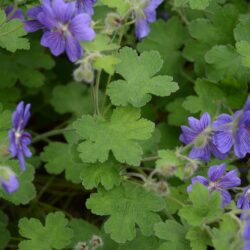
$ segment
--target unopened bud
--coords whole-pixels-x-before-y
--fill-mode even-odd
[[[86,242],[78,242],[74,248],[74,250],[89,250],[89,247],[88,247]]]
[[[98,247],[102,247],[103,245],[103,241],[101,237],[94,235],[93,236],[91,240],[91,244],[93,248],[93,249],[97,249]]]
[[[84,81],[88,83],[92,84],[94,80],[94,71],[92,65],[89,63],[85,63],[81,65],[73,72],[73,76],[75,80],[75,81],[80,82]]]
[[[108,13],[105,19],[105,33],[111,34],[115,31],[121,27],[122,23],[122,18],[116,13],[111,12],[113,13]]]

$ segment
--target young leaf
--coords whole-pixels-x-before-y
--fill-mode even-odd
[[[183,249],[187,250],[190,249],[189,244],[189,243],[185,238],[186,232],[187,234],[187,230],[184,226],[173,220],[168,220],[165,222],[160,222],[156,224],[155,224],[154,228],[156,236],[167,241],[161,246],[161,249],[165,249],[163,248],[166,247],[166,249]]]
[[[98,161],[103,162],[108,160],[109,153],[111,150],[117,160],[123,163],[127,163],[133,165],[139,165],[143,153],[141,147],[137,141],[146,140],[150,137],[154,129],[154,124],[146,119],[140,119],[140,110],[128,107],[126,108],[119,108],[115,109],[109,122],[99,115],[94,117],[88,116],[84,116],[79,120],[74,123],[74,127],[76,128],[77,132],[85,141],[81,143],[78,147],[80,153],[80,157],[83,162],[93,163]]]
[[[94,62],[93,65],[95,69],[100,70],[102,69],[109,74],[112,75],[115,73],[115,65],[119,63],[121,61],[118,58],[112,55],[102,55],[102,56],[97,58]]]
[[[189,197],[193,204],[191,205],[187,205],[182,208],[179,213],[181,217],[183,217],[189,224],[193,226],[197,226],[201,225],[207,221],[213,220],[219,218],[222,214],[220,193],[216,191],[211,193],[211,195],[208,190],[208,189],[201,184],[200,183],[196,183],[193,187],[191,192],[189,193]]]
[[[25,171],[21,171],[18,161],[14,160],[10,160],[3,163],[7,166],[10,166],[17,176],[19,181],[19,188],[16,192],[12,193],[7,193],[2,189],[0,189],[0,197],[13,203],[16,205],[20,205],[20,204],[24,205],[29,203],[30,201],[36,197],[36,191],[34,186],[32,182],[34,178],[34,167],[29,164],[28,163]]]
[[[164,208],[164,204],[160,197],[157,196],[151,192],[149,192],[139,185],[131,183],[124,183],[120,186],[118,186],[109,191],[102,190],[98,190],[98,193],[91,195],[86,204],[87,208],[91,209],[92,212],[98,215],[110,215],[109,219],[105,222],[104,226],[105,232],[111,234],[111,238],[117,242],[123,243],[136,237],[136,224],[141,230],[142,234],[147,236],[152,235],[154,224],[160,221],[160,216],[156,213]]]
[[[80,174],[83,169],[84,165],[84,164],[74,162],[73,159],[72,155],[70,151],[70,147],[68,144],[59,142],[51,142],[49,145],[44,148],[44,152],[41,155],[41,159],[46,162],[45,167],[48,173],[53,174],[61,174],[64,170],[66,179],[71,181],[74,183],[80,183]]]
[[[14,52],[18,49],[29,49],[29,44],[28,39],[24,38],[22,37],[28,33],[24,30],[24,26],[22,21],[17,19],[9,20],[7,20],[4,10],[0,10],[0,47],[4,48],[9,51]]]
[[[68,221],[65,217],[63,213],[57,212],[48,214],[46,219],[44,227],[41,222],[37,219],[33,218],[30,219],[26,218],[22,218],[19,222],[19,232],[21,236],[27,239],[20,242],[19,247],[20,250],[34,249],[39,250],[60,250],[66,247],[70,244],[73,234],[72,228],[71,230],[68,225]]]
[[[118,166],[110,161],[109,162],[84,165],[84,166],[81,172],[81,178],[83,186],[87,189],[92,189],[96,187],[100,184],[106,189],[109,190],[113,188],[115,186],[120,184],[121,178],[120,173],[119,175],[120,170]]]
[[[110,97],[113,104],[119,106],[117,105],[125,106],[130,104],[136,107],[142,107],[152,99],[151,95],[162,96],[160,97],[168,96],[179,89],[178,84],[172,81],[172,77],[160,75],[156,76],[154,75],[159,71],[162,66],[163,62],[158,51],[143,52],[139,57],[136,51],[130,48],[126,47],[121,49],[118,57],[121,61],[116,67],[116,72],[122,76],[125,79],[111,82],[108,87],[107,93]]]

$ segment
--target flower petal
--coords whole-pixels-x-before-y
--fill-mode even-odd
[[[83,53],[83,52],[82,48],[80,44],[73,36],[69,35],[66,38],[66,52],[70,61],[73,62],[77,61],[78,60],[82,57]]]
[[[224,164],[220,164],[222,165],[215,165],[210,167],[208,171],[208,178],[213,182],[214,182],[221,178],[225,172],[226,168],[226,165]]]
[[[231,197],[230,193],[226,190],[219,190],[220,194],[221,192],[222,200],[222,206],[223,208],[226,204],[230,203],[232,198]]]
[[[150,30],[149,24],[145,18],[139,18],[138,20],[137,18],[135,25],[135,29],[136,37],[139,39],[141,39],[145,37],[149,34]]]
[[[179,140],[185,144],[188,144],[192,142],[198,135],[200,133],[198,133],[190,128],[186,126],[181,126],[182,134],[181,134],[179,139],[181,139]]]
[[[210,160],[210,156],[211,156],[210,150],[208,145],[207,145],[203,147],[193,147],[191,151],[189,153],[189,157],[193,159],[203,160],[204,161],[208,161]]]
[[[94,30],[90,27],[91,21],[91,19],[89,15],[85,14],[82,14],[75,16],[70,23],[69,28],[69,29],[74,36],[74,37],[80,41],[90,41],[94,39],[95,35],[95,34]]]
[[[47,31],[43,34],[42,38],[41,43],[44,47],[46,47],[50,48],[51,52],[54,56],[58,56],[64,52],[65,48],[65,40],[63,34],[62,34],[58,32],[53,32]]]
[[[241,184],[241,180],[238,176],[238,171],[236,170],[231,170],[233,171],[229,171],[224,177],[223,176],[219,183],[220,187],[225,188],[233,188],[240,185]]]
[[[217,147],[219,151],[225,154],[226,153],[230,152],[234,142],[233,135],[232,131],[219,131],[213,134],[213,142]]]
[[[75,3],[73,2],[69,2],[67,3],[62,0],[53,0],[52,5],[53,12],[55,15],[56,19],[62,22],[63,23],[67,23],[73,16],[75,12]]]

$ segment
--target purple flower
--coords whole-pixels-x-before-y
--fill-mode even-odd
[[[44,0],[41,6],[35,7],[29,10],[27,14],[32,20],[26,22],[25,26],[27,31],[31,32],[35,31],[39,29],[43,29],[44,33],[41,40],[41,44],[45,47],[48,47],[54,56],[60,56],[65,50],[68,57],[71,62],[75,62],[83,56],[83,50],[80,43],[82,41],[90,41],[94,39],[95,35],[94,30],[90,27],[91,19],[89,15],[82,13],[78,13],[74,2],[65,3],[64,0]]]
[[[77,8],[79,12],[84,12],[90,15],[93,15],[94,13],[93,6],[96,1],[97,0],[77,0],[76,3]]]
[[[246,187],[243,192],[241,196],[239,198],[237,202],[237,207],[240,209],[245,210],[249,210],[250,208],[250,188],[248,187]],[[242,213],[241,215],[241,219],[242,219],[245,213]]]
[[[14,7],[13,6],[9,6],[5,9],[5,13],[6,15],[8,20],[17,19],[21,19],[19,20],[24,21],[24,17],[22,13],[22,10],[18,9],[14,10]]]
[[[6,192],[11,193],[17,191],[17,190],[19,187],[19,182],[17,177],[15,173],[8,167],[2,167],[1,165],[0,170],[0,183],[2,187]]]
[[[209,161],[210,160],[211,152],[216,158],[224,160],[226,156],[226,154],[221,153],[214,144],[212,138],[213,134],[210,115],[206,112],[201,116],[200,120],[197,119],[193,117],[189,117],[188,119],[189,125],[190,127],[185,126],[181,126],[182,133],[180,136],[180,141],[184,143],[185,144],[193,144],[193,146],[189,154],[189,157],[193,159],[197,159],[205,161]]]
[[[246,224],[243,231],[243,236],[242,234],[244,241],[245,239],[245,245],[243,249],[244,250],[250,250],[250,219],[249,217],[246,221]]]
[[[220,115],[217,120],[213,123],[213,127],[216,132],[214,134],[213,141],[214,143],[221,153],[229,153],[234,145],[234,151],[235,155],[239,158],[244,158],[247,153],[250,153],[250,98],[248,98],[247,102],[242,110],[238,111],[232,116],[225,114]]]
[[[141,39],[147,36],[150,31],[149,23],[155,22],[156,20],[156,11],[157,7],[161,4],[163,0],[151,0],[147,2],[143,0],[142,2],[141,0],[141,6],[137,3],[138,6],[136,6],[135,13],[135,20],[136,18],[135,27],[135,32],[138,39]],[[145,7],[145,3],[147,3],[146,5]]]
[[[197,176],[192,178],[192,184],[188,186],[187,191],[191,191],[192,187],[195,183],[199,182],[205,186],[207,187],[210,192],[217,191],[219,191],[221,195],[222,199],[222,207],[223,207],[231,201],[231,196],[227,189],[233,188],[240,185],[241,184],[241,180],[240,179],[237,175],[238,171],[237,170],[233,170],[226,173],[226,167],[225,163],[220,165],[215,165],[210,167],[208,171],[208,179],[202,176]]]
[[[18,158],[20,164],[21,170],[25,170],[26,166],[25,161],[25,157],[31,157],[32,155],[31,151],[29,150],[28,146],[31,142],[31,135],[27,132],[24,131],[26,125],[30,117],[30,109],[31,105],[29,104],[25,105],[23,101],[17,105],[16,111],[13,113],[12,118],[12,128],[9,132],[9,138],[10,146],[9,150],[13,157]]]
[[[237,206],[239,209],[246,210],[250,209],[250,188],[248,187],[246,187],[243,192],[241,196],[239,198],[237,202]]]

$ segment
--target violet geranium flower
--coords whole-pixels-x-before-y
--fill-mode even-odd
[[[19,183],[18,179],[16,175],[9,167],[5,167],[1,166],[0,169],[0,184],[5,191],[9,193],[11,193],[17,191],[19,187]]]
[[[16,9],[15,11],[13,6],[9,6],[5,9],[5,13],[6,15],[8,20],[17,19],[22,20],[20,21],[24,21],[24,17],[22,13],[22,10],[20,9]]]
[[[18,158],[20,166],[22,170],[25,170],[26,166],[25,161],[25,157],[31,157],[32,155],[31,151],[29,150],[28,146],[31,142],[31,135],[27,132],[24,131],[25,128],[30,117],[30,109],[31,105],[29,104],[25,105],[23,101],[18,104],[15,112],[13,113],[12,118],[12,128],[9,132],[9,140],[10,146],[9,150],[10,152],[13,157]]]
[[[94,13],[93,6],[96,1],[97,0],[77,0],[76,3],[77,8],[79,12],[84,12],[90,15],[93,15]]]
[[[150,29],[149,24],[156,21],[156,11],[157,7],[161,4],[163,0],[139,0],[141,1],[137,1],[135,8],[134,13],[135,11],[135,32],[138,39],[141,39],[147,36],[150,31]]]
[[[237,175],[238,171],[237,170],[233,170],[226,173],[226,167],[225,163],[220,165],[215,165],[210,167],[208,171],[208,179],[202,176],[197,176],[192,178],[192,184],[188,186],[187,191],[191,191],[192,187],[195,183],[199,182],[205,186],[207,187],[210,192],[217,191],[219,191],[221,195],[222,199],[222,207],[223,207],[231,201],[231,196],[227,189],[233,188],[240,185],[241,184],[241,180],[240,179]]]
[[[220,115],[217,120],[213,123],[213,127],[216,132],[214,134],[213,141],[216,146],[221,153],[229,153],[234,145],[234,154],[239,158],[244,158],[247,153],[250,153],[250,98],[248,98],[247,102],[242,110],[238,111],[232,116],[225,114]]]
[[[64,0],[43,0],[42,5],[33,8],[28,11],[28,16],[32,18],[30,21],[26,22],[25,26],[27,31],[32,32],[42,28],[44,33],[41,40],[41,44],[45,47],[48,47],[54,56],[60,56],[65,50],[68,57],[71,62],[75,62],[83,56],[83,50],[80,43],[82,41],[90,41],[94,39],[95,35],[94,30],[90,27],[91,23],[91,19],[89,15],[84,13],[78,13],[75,2],[64,2]]]
[[[243,235],[242,235],[245,242],[245,244],[243,250],[250,250],[250,218],[249,217],[246,221],[246,224],[243,231]]]
[[[193,117],[189,117],[188,120],[190,127],[185,126],[181,126],[182,133],[180,136],[180,141],[187,145],[188,144],[193,144],[193,146],[189,154],[189,157],[193,159],[197,159],[205,161],[209,161],[210,159],[211,153],[217,158],[222,160],[226,158],[226,154],[221,153],[214,144],[212,139],[213,135],[213,134],[210,115],[206,112],[201,116],[200,120],[197,119]]]

